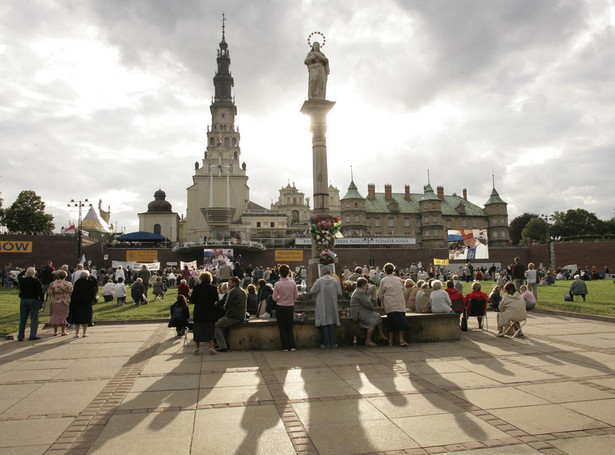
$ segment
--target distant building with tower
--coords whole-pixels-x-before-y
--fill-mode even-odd
[[[237,109],[232,92],[234,81],[230,69],[231,60],[223,22],[221,39],[217,52],[217,70],[213,79],[215,93],[210,106],[211,124],[207,126],[205,151],[202,158],[195,162],[192,183],[187,189],[187,208],[184,218],[174,212],[162,189],[156,191],[147,211],[139,214],[139,230],[161,234],[173,241],[194,244],[229,241],[238,242],[257,241],[268,247],[294,246],[295,237],[309,237],[310,199],[291,182],[279,190],[279,198],[267,208],[251,201],[247,164],[241,160],[240,133],[235,121]],[[445,247],[449,239],[447,231],[480,229],[488,233],[489,246],[508,246],[510,242],[507,205],[500,197],[494,186],[490,197],[483,207],[471,202],[464,188],[461,197],[455,193],[445,195],[443,186],[437,187],[435,192],[429,183],[419,192],[412,193],[408,184],[403,192],[394,193],[391,184],[384,184],[384,192],[376,192],[376,184],[368,184],[366,196],[362,195],[352,179],[346,193],[340,200],[340,190],[329,184],[328,208],[331,215],[342,219],[342,234],[346,237],[412,237],[418,248]]]

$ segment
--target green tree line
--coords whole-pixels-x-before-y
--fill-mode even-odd
[[[53,215],[45,213],[45,204],[40,197],[34,191],[26,190],[20,193],[12,205],[6,208],[2,207],[3,201],[0,197],[0,225],[6,227],[9,232],[16,232],[28,234],[35,234],[48,233],[52,232],[55,226],[53,222]]]
[[[512,220],[509,226],[511,239],[514,246],[527,241],[546,241],[552,238],[569,238],[611,236],[615,237],[615,218],[608,220],[600,220],[595,213],[579,208],[565,211],[556,211],[548,217],[526,212]]]

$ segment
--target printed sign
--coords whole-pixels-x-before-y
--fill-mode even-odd
[[[434,258],[433,261],[433,265],[437,266],[438,265],[449,265],[449,259],[440,259]]]
[[[5,253],[32,253],[33,242],[29,241],[0,241],[0,252]]]
[[[158,257],[157,256],[158,250],[126,250],[126,261],[130,262],[149,263],[157,261]]]
[[[336,246],[374,246],[397,245],[416,245],[416,238],[410,237],[375,237],[373,238],[344,238],[336,239],[335,244]],[[311,238],[295,238],[295,246],[310,246],[312,242]]]
[[[274,260],[277,262],[303,262],[304,258],[304,250],[275,250]]]

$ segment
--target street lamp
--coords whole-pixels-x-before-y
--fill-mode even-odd
[[[71,199],[67,206],[70,207],[78,207],[78,218],[77,237],[78,241],[77,248],[77,261],[81,260],[82,254],[82,208],[85,207],[92,206],[88,199],[81,200],[77,200]]]

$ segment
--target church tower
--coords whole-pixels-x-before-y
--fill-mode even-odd
[[[184,240],[191,241],[199,241],[205,237],[220,240],[225,237],[240,235],[231,231],[231,225],[235,225],[241,231],[241,216],[248,206],[249,198],[249,188],[247,183],[246,164],[240,161],[239,130],[235,123],[237,110],[232,93],[234,82],[230,70],[230,54],[225,37],[225,24],[223,15],[222,30],[222,38],[217,51],[217,70],[213,79],[215,92],[210,108],[211,116],[211,125],[207,127],[207,146],[201,163],[196,162],[192,185],[187,189],[188,196],[185,222],[182,229]]]

